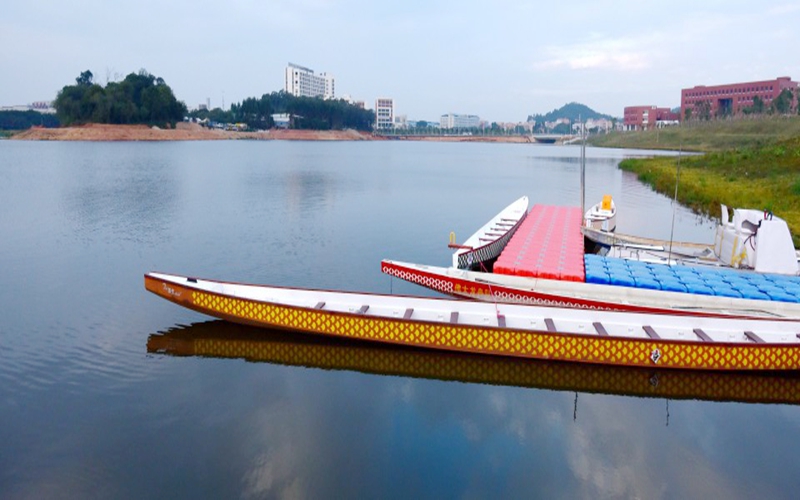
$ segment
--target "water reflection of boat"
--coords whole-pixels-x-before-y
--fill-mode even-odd
[[[768,371],[800,369],[800,341],[796,321],[663,315],[467,301],[241,284],[159,273],[146,273],[145,288],[160,297],[192,310],[237,323],[309,333],[460,352],[616,365],[704,370],[753,370]]]
[[[343,370],[382,375],[389,375],[493,385],[513,386],[562,391],[673,399],[689,399],[732,402],[759,403],[800,404],[800,377],[772,374],[718,373],[632,368],[538,361],[443,352],[308,335],[289,334],[278,330],[250,327],[217,320],[176,327],[148,336],[147,352],[169,355],[243,359],[248,361],[333,370]]]

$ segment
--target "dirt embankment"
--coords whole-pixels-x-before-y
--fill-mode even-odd
[[[263,140],[337,141],[409,140],[418,141],[457,142],[530,143],[531,139],[527,136],[483,136],[479,135],[445,136],[438,135],[424,136],[400,136],[386,137],[353,130],[335,130],[323,131],[313,130],[275,129],[259,132],[242,132],[208,129],[197,124],[180,122],[175,129],[166,129],[141,125],[124,125],[90,124],[72,127],[52,128],[35,127],[12,136],[11,139],[22,140],[85,141],[182,141],[205,140],[233,140],[240,139]]]
[[[346,140],[383,140],[370,134],[353,130],[335,131],[289,130],[272,130],[261,132],[238,132],[208,129],[192,123],[178,123],[175,129],[165,129],[143,125],[123,125],[89,124],[75,127],[47,128],[35,127],[14,135],[11,139],[22,140],[89,141],[177,141],[250,139],[263,140],[325,140],[329,141]]]

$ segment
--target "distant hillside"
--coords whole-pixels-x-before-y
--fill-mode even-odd
[[[595,119],[605,118],[609,120],[613,119],[610,115],[602,114],[595,111],[583,104],[572,102],[565,105],[544,115],[538,114],[528,116],[528,121],[535,121],[538,123],[555,121],[560,118],[566,118],[573,122],[580,120]]]

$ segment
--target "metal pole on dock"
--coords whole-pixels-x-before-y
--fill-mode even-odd
[[[677,161],[676,174],[676,181],[674,198],[673,203],[673,211],[671,229],[670,237],[670,241],[667,264],[671,266],[671,261],[672,247],[674,236],[674,228],[675,216],[677,205],[677,200],[679,184],[680,172],[680,166],[682,151],[682,139],[679,146],[679,152]]]
[[[581,216],[585,215],[585,137],[583,124],[580,114],[579,117],[579,130],[581,134],[581,150],[580,173],[581,204]]]

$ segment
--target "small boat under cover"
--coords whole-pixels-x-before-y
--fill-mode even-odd
[[[800,369],[800,322],[652,314],[563,308],[302,289],[230,283],[161,273],[147,273],[144,277],[146,289],[163,298],[205,314],[238,323],[326,335],[452,351],[601,364],[707,370],[759,370],[782,371]]]

